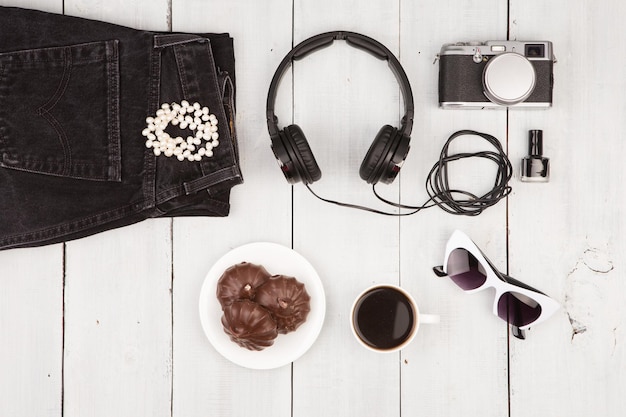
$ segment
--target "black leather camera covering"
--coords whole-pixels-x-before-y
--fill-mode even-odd
[[[489,59],[495,55],[486,56],[486,60],[478,64],[474,63],[471,55],[441,55],[439,65],[439,81],[438,90],[440,103],[447,102],[463,102],[476,103],[489,102],[483,91],[482,77],[484,69]],[[530,103],[552,103],[553,81],[553,60],[530,60],[536,71],[536,85],[534,91],[525,102]]]

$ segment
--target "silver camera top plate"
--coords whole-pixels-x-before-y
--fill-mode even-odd
[[[483,55],[497,55],[502,53],[511,52],[517,53],[524,56],[530,60],[549,60],[556,61],[553,55],[553,51],[552,42],[548,41],[505,41],[468,42],[461,42],[445,44],[442,47],[439,55],[474,55],[478,52]]]

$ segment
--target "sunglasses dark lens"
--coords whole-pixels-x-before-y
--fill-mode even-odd
[[[453,250],[448,257],[447,270],[448,276],[460,287],[464,290],[470,290],[475,289],[483,285],[486,280],[486,273],[483,267],[471,253],[464,249],[459,248]]]
[[[527,325],[538,319],[542,310],[540,305],[532,299],[519,293],[513,292],[507,292],[502,295],[498,301],[498,316],[510,324],[519,327]]]

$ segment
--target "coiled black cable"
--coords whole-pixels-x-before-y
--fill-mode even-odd
[[[316,194],[308,184],[305,185],[313,195],[322,201],[344,207],[357,209],[389,216],[406,216],[414,214],[426,208],[437,206],[450,214],[474,216],[478,215],[510,194],[512,189],[508,184],[512,176],[512,166],[498,139],[491,135],[470,130],[462,130],[454,133],[449,137],[443,147],[438,161],[433,165],[426,179],[426,190],[430,198],[421,206],[414,206],[397,203],[388,200],[379,195],[375,189],[376,183],[372,187],[374,195],[382,202],[400,209],[408,209],[413,211],[407,212],[391,213],[354,204],[340,202],[322,197]],[[493,188],[483,196],[477,196],[470,192],[462,190],[450,189],[448,178],[448,163],[466,158],[483,158],[493,161],[498,167]],[[449,154],[450,145],[455,139],[468,135],[478,136],[484,139],[494,147],[496,151],[484,151]]]
[[[512,165],[498,139],[491,135],[470,130],[462,130],[454,133],[448,138],[442,149],[439,159],[432,167],[427,177],[425,185],[429,198],[422,206],[414,206],[391,202],[385,199],[378,194],[373,186],[374,193],[379,200],[394,207],[415,210],[409,213],[403,213],[403,215],[415,214],[425,208],[436,206],[451,214],[474,216],[481,214],[484,210],[496,204],[502,199],[509,195],[513,188],[508,184],[512,176]],[[450,189],[448,174],[448,163],[469,158],[483,158],[494,162],[497,166],[497,171],[492,189],[480,197],[465,190]],[[472,135],[481,137],[492,145],[496,151],[485,151],[450,154],[449,149],[452,142],[460,136]]]

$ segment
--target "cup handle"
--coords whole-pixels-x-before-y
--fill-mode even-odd
[[[440,321],[440,317],[439,315],[427,314],[421,314],[420,313],[419,318],[420,323],[428,324],[432,324],[439,323]]]

